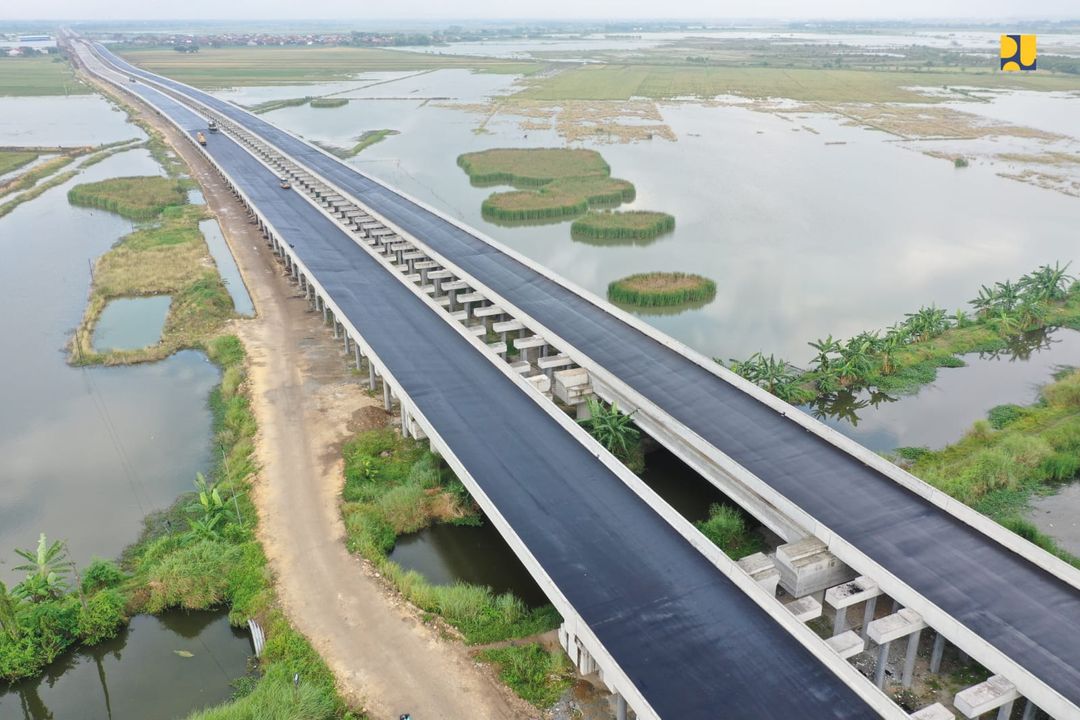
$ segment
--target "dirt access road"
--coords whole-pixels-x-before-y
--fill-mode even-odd
[[[256,307],[258,318],[234,323],[247,349],[253,407],[258,421],[257,456],[261,469],[252,493],[260,515],[260,537],[275,575],[279,598],[292,624],[307,637],[332,669],[344,698],[376,720],[392,720],[407,711],[417,720],[512,720],[538,717],[539,713],[498,681],[489,667],[477,663],[460,642],[444,639],[378,577],[370,565],[346,552],[338,499],[343,484],[341,446],[354,431],[388,421],[379,401],[369,397],[347,368],[343,349],[288,280],[244,210],[198,151],[165,121],[149,110],[141,115],[159,130],[186,162],[220,224]]]

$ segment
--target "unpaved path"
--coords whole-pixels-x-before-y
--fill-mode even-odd
[[[148,112],[142,115],[157,127],[186,161],[220,223],[257,309],[258,318],[234,323],[249,353],[252,404],[258,421],[257,458],[262,469],[255,483],[254,499],[260,514],[260,537],[277,580],[278,595],[292,624],[310,640],[332,669],[344,698],[376,720],[391,720],[408,711],[417,720],[523,720],[539,714],[496,680],[489,668],[475,662],[460,642],[444,639],[381,581],[368,564],[348,554],[337,500],[343,483],[340,447],[352,431],[386,422],[385,414],[348,371],[342,348],[285,278],[267,246],[242,209],[201,155],[160,118]]]

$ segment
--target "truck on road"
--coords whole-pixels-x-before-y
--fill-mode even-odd
[[[203,132],[199,131],[196,136],[196,139],[199,144],[206,147],[207,142],[206,138]]]

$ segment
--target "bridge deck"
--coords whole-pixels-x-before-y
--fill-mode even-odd
[[[1080,594],[1072,586],[1006,548],[729,383],[575,293],[464,230],[261,119],[211,95],[150,73],[145,74],[193,97],[235,120],[311,167],[462,268],[560,336],[825,525],[1073,703],[1080,706]],[[118,60],[132,72],[146,72]]]
[[[660,716],[693,720],[723,717],[771,720],[878,717],[868,705],[741,591],[524,392],[334,224],[294,192],[280,190],[278,178],[228,136],[208,136],[206,150],[224,166],[328,292],[491,499],[532,554]],[[175,101],[140,83],[126,88],[151,99],[193,135],[205,122]]]

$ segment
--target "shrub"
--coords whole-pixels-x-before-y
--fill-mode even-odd
[[[82,589],[84,593],[91,594],[102,589],[117,587],[127,577],[117,564],[111,561],[99,559],[94,559],[82,572]]]
[[[710,507],[709,519],[695,524],[702,533],[730,557],[736,560],[761,550],[761,541],[749,533],[744,514],[737,508],[725,505],[715,504]]]
[[[378,499],[377,506],[382,516],[397,535],[415,532],[428,524],[430,503],[427,495],[419,485],[409,484],[403,484],[389,490]]]
[[[78,637],[85,644],[92,645],[109,638],[114,637],[127,620],[124,611],[126,601],[122,593],[114,589],[104,589],[89,598],[85,609],[81,608],[78,623]]]
[[[151,220],[170,205],[179,205],[186,202],[186,194],[180,182],[170,178],[155,176],[114,178],[92,183],[81,184],[74,187],[67,193],[70,204],[100,208],[133,220]]]
[[[1065,377],[1043,389],[1042,394],[1048,403],[1054,406],[1072,408],[1080,408],[1080,371],[1074,371]]]
[[[994,407],[988,413],[988,422],[993,429],[999,430],[1014,422],[1024,416],[1025,412],[1023,408],[1014,404],[1007,404]]]

